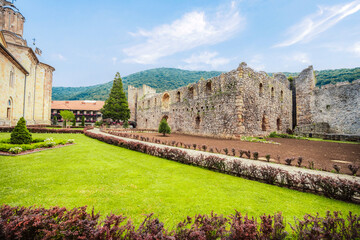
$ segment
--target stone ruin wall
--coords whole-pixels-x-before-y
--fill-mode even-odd
[[[285,76],[281,74],[274,75],[274,79],[263,72],[256,72],[242,63],[238,69],[207,80],[202,79],[198,82],[178,89],[157,94],[147,88],[148,92],[143,95],[144,91],[129,86],[128,98],[132,117],[136,117],[138,128],[157,129],[161,119],[165,117],[173,131],[189,134],[222,137],[236,137],[244,135],[266,135],[273,131],[284,132],[291,127],[291,118],[292,99],[288,82]],[[136,104],[133,99],[137,99]]]
[[[351,83],[347,82],[343,83],[337,83],[336,85],[330,84],[314,89],[312,97],[313,106],[312,109],[312,116],[314,124],[324,122],[330,124],[330,132],[344,134],[353,134],[360,135],[360,79]]]

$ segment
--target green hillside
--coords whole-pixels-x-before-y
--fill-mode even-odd
[[[124,89],[127,94],[127,89],[128,85],[132,85],[136,87],[140,87],[144,84],[154,88],[159,92],[175,89],[189,84],[190,83],[196,82],[202,77],[206,79],[219,75],[223,72],[215,71],[190,71],[172,68],[157,68],[136,73],[123,77]],[[110,91],[112,85],[112,81],[108,82],[108,83],[85,87],[53,87],[52,100],[106,100]],[[317,82],[317,86],[327,85],[325,84],[348,81],[351,82],[360,78],[360,66],[359,68],[327,70],[316,71]],[[299,73],[293,73],[285,72],[284,74],[288,76],[295,76]]]
[[[159,68],[155,69],[152,69],[132,74],[122,78],[125,92],[127,93],[128,84],[136,87],[140,87],[144,84],[154,88],[159,92],[175,89],[189,84],[190,83],[196,82],[202,77],[206,79],[219,75],[223,72],[215,71],[190,71],[172,68]],[[112,86],[112,80],[110,82],[93,86],[85,87],[53,87],[52,100],[106,100]]]

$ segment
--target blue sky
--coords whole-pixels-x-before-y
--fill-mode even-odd
[[[229,71],[236,68],[243,60],[255,69],[270,72],[297,72],[310,65],[318,70],[327,69],[360,67],[360,0],[349,1],[343,0],[222,0],[215,1],[205,0],[83,0],[17,0],[15,4],[26,18],[24,36],[30,45],[35,37],[36,44],[43,52],[42,60],[55,67],[53,86],[88,86],[112,81],[117,70],[123,76],[143,70],[160,67],[171,67],[192,70],[212,70]]]

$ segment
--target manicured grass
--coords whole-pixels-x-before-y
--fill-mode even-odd
[[[47,207],[57,205],[71,208],[86,205],[98,211],[103,215],[112,212],[117,214],[121,213],[133,219],[137,225],[141,222],[144,214],[153,212],[169,227],[184,219],[187,215],[192,216],[198,213],[204,214],[213,211],[220,214],[228,215],[234,213],[235,209],[251,216],[258,216],[264,213],[271,214],[281,211],[285,217],[287,222],[293,222],[293,216],[300,217],[307,213],[314,214],[318,212],[324,215],[327,210],[360,213],[360,206],[330,199],[308,193],[304,193],[214,172],[196,167],[189,166],[167,160],[120,148],[97,141],[80,134],[33,134],[35,138],[75,139],[76,144],[66,147],[23,156],[11,157],[0,156],[0,204],[21,205],[30,206],[35,204]],[[9,133],[0,133],[0,139],[9,137]]]

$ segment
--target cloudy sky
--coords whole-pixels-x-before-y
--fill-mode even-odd
[[[56,68],[53,86],[87,86],[111,81],[117,71],[123,76],[143,70],[161,67],[171,67],[192,70],[214,70],[227,71],[237,68],[238,64],[244,61],[254,69],[270,72],[290,71],[297,72],[310,65],[314,65],[316,70],[360,67],[360,0],[351,1],[345,0],[182,0],[62,0],[17,0],[15,4],[26,18],[25,31],[24,36],[31,45],[36,38],[36,44],[43,52],[42,60]]]

